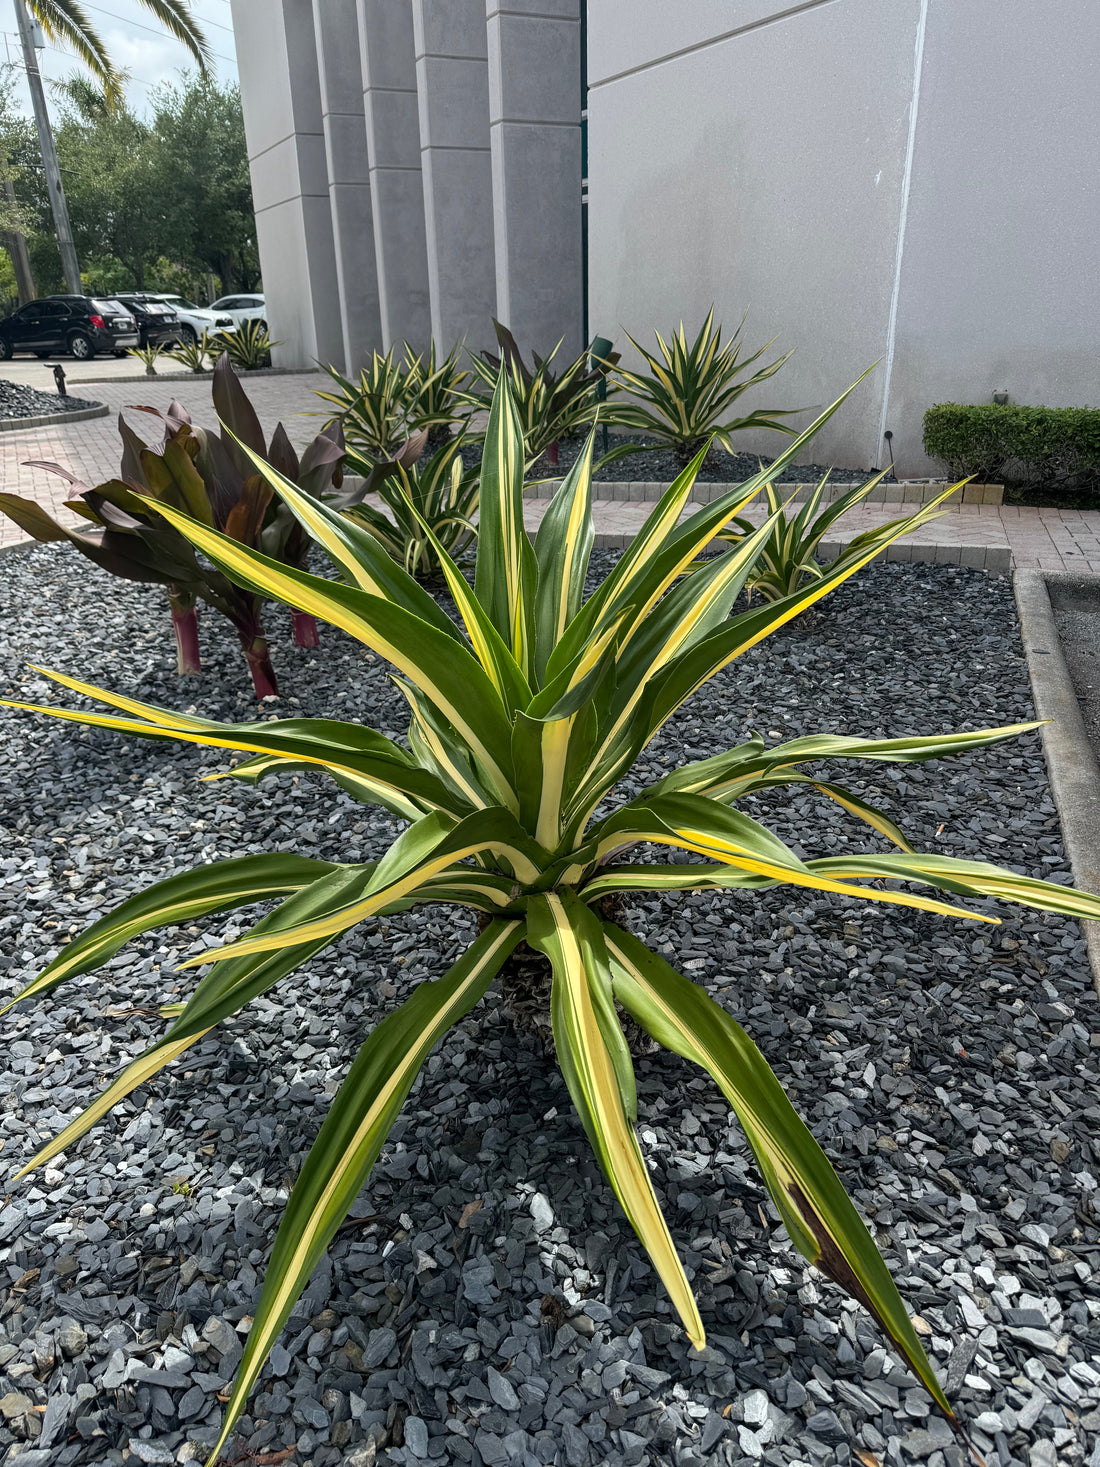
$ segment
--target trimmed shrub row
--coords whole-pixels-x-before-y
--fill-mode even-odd
[[[946,403],[932,406],[924,416],[924,452],[943,463],[950,477],[974,476],[978,482],[1011,482],[1034,488],[1070,480],[1100,486],[1100,409],[989,404],[973,405]]]

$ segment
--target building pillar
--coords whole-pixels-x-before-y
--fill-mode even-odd
[[[329,198],[343,345],[342,364],[344,371],[355,373],[381,343],[381,332],[366,135],[356,0],[313,0],[313,8]]]
[[[271,338],[283,343],[273,348],[273,363],[285,367],[309,367],[316,361],[341,361],[344,347],[330,201],[312,0],[232,0],[232,11],[257,231],[257,245],[267,304],[266,312]]]
[[[491,321],[497,309],[493,227],[492,168],[490,152],[486,15],[483,0],[413,0],[417,88],[432,329],[438,348],[444,352],[463,340],[470,351],[496,344]]]
[[[562,340],[560,361],[570,362],[584,349],[583,296],[581,86],[581,0],[486,0],[491,152],[493,183],[497,317],[510,328],[526,357],[531,347],[544,357]]]
[[[407,341],[418,350],[426,348],[431,332],[431,322],[412,10],[410,0],[358,0],[363,96],[366,130],[382,349]]]

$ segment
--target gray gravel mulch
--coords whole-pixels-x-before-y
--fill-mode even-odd
[[[657,441],[642,433],[610,433],[608,441],[610,449],[628,442],[648,445],[645,451],[628,455],[598,469],[593,477],[596,482],[618,482],[625,481],[670,483],[682,470],[683,465],[670,449],[657,446]],[[745,452],[732,454],[717,444],[711,449],[698,476],[700,482],[742,482],[773,462],[774,458],[765,453],[756,454]],[[778,483],[817,483],[828,474],[830,483],[863,483],[879,470],[825,466],[812,463],[791,464],[774,476]],[[551,469],[544,458],[539,460],[535,472],[541,476],[567,472],[581,450],[585,439],[579,436],[559,443],[559,469]],[[773,436],[775,448],[781,450],[787,440],[777,432]],[[602,453],[602,436],[597,432],[595,459]]]
[[[61,397],[55,393],[46,392],[12,381],[0,379],[0,420],[44,416],[65,412],[89,409],[99,406],[98,402],[74,396]]]
[[[638,1062],[641,1141],[701,1303],[709,1348],[693,1353],[592,1158],[560,1077],[485,1003],[432,1056],[369,1183],[276,1347],[225,1460],[252,1465],[295,1443],[288,1461],[323,1467],[439,1462],[504,1467],[899,1464],[961,1467],[966,1454],[866,1317],[790,1249],[725,1102],[707,1079],[667,1054]],[[715,994],[758,1041],[870,1222],[952,1397],[990,1467],[1100,1467],[1100,1244],[1097,1206],[1100,1026],[1078,925],[998,905],[999,928],[781,888],[773,892],[643,898],[632,907],[632,928]],[[14,1184],[14,1171],[164,1027],[156,1007],[191,990],[177,963],[244,925],[222,918],[148,937],[93,973],[7,1015],[0,1121],[6,1191],[0,1207],[0,1454],[23,1467],[186,1462],[214,1439],[285,1196],[359,1041],[418,981],[438,976],[474,934],[465,913],[424,909],[362,926],[181,1059],[43,1172]],[[0,750],[0,996],[17,992],[71,933],[155,878],[203,861],[266,848],[351,860],[381,853],[397,822],[309,775],[249,786],[200,782],[223,758],[5,712]],[[759,731],[770,741],[819,730],[887,735],[978,727],[1028,717],[1028,687],[1008,582],[952,567],[877,565],[831,597],[814,623],[775,636],[715,680],[669,726],[637,771],[639,781]],[[5,696],[52,697],[28,659],[216,718],[256,713],[232,629],[208,615],[201,630],[209,670],[200,682],[175,680],[167,612],[155,590],[116,581],[51,545],[0,562],[0,684]],[[1070,880],[1036,736],[961,759],[915,766],[853,765],[836,775],[897,815],[917,847],[986,858],[1053,880]],[[391,734],[405,728],[404,705],[376,659],[328,627],[319,654],[293,649],[286,613],[268,618],[285,697],[265,711],[364,718]],[[837,806],[816,796],[768,796],[747,807],[808,855],[876,845]]]

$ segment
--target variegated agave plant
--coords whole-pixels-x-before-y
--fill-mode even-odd
[[[867,1308],[951,1421],[955,1420],[885,1265],[842,1185],[751,1039],[710,996],[601,911],[602,898],[638,889],[755,891],[781,883],[983,921],[995,919],[889,883],[905,882],[1080,916],[1100,917],[1100,900],[989,865],[914,852],[894,822],[839,785],[801,767],[829,757],[914,761],[972,750],[1036,726],[1031,724],[954,735],[873,740],[823,735],[767,748],[761,739],[675,770],[628,802],[604,803],[648,743],[697,688],[845,579],[931,510],[877,534],[861,556],[793,595],[731,617],[731,609],[775,518],[722,555],[697,563],[701,551],[764,484],[765,473],[684,517],[699,457],[672,485],[604,583],[583,599],[592,535],[589,450],[563,482],[531,546],[522,522],[523,434],[504,375],[493,402],[481,475],[481,528],[472,590],[439,544],[435,546],[463,625],[455,625],[371,535],[297,489],[252,450],[252,463],[340,569],[343,583],[289,568],[158,501],[146,500],[231,579],[338,625],[394,666],[411,711],[407,749],[360,724],[304,718],[228,726],[152,707],[54,673],[57,682],[119,710],[99,715],[45,706],[36,711],[154,739],[178,739],[253,754],[237,772],[249,778],[302,767],[324,769],[357,798],[386,806],[410,823],[379,862],[333,865],[284,854],[227,860],[167,880],[121,905],[62,951],[20,997],[36,996],[105,962],[125,941],[156,927],[274,896],[286,899],[244,938],[190,961],[211,966],[167,1032],[31,1162],[35,1167],[73,1144],[118,1101],[213,1028],[359,922],[404,903],[462,904],[482,914],[482,933],[442,979],[423,983],[364,1040],[303,1167],[282,1219],[215,1457],[313,1269],[366,1180],[416,1076],[438,1040],[481,999],[521,941],[547,957],[553,972],[548,994],[558,1061],[575,1106],[608,1179],[696,1347],[704,1345],[703,1325],[635,1137],[635,1079],[617,1005],[661,1044],[709,1071],[738,1117],[795,1247]],[[750,790],[810,783],[895,844],[896,852],[806,860],[735,806]],[[649,844],[693,853],[690,865],[644,865],[635,853]],[[814,428],[794,440],[777,467],[804,448]]]
[[[817,559],[817,553],[833,524],[851,509],[864,501],[886,476],[887,470],[837,496],[822,509],[828,474],[789,515],[779,487],[770,482],[764,485],[767,508],[773,527],[746,582],[748,597],[758,594],[768,601],[777,601],[795,594],[804,583],[841,569],[843,563],[860,559],[874,531],[854,536],[829,565],[823,565]],[[738,516],[718,537],[732,545],[739,545],[743,538],[754,534],[757,527],[749,520]],[[903,522],[899,520],[879,528],[890,529]]]

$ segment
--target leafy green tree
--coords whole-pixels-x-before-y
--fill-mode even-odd
[[[154,130],[122,103],[112,107],[102,91],[79,77],[57,88],[62,100],[61,122],[57,130],[57,151],[64,179],[75,245],[89,275],[105,277],[100,288],[145,288],[146,263],[163,251],[166,235],[163,203],[156,186],[160,171]],[[121,263],[130,279],[119,279],[117,271],[104,271],[101,265],[111,261]]]
[[[22,186],[28,167],[37,164],[36,142],[30,121],[16,107],[13,95],[19,69],[10,63],[0,66],[0,235],[7,254],[0,258],[0,299],[13,307],[19,300],[33,297],[35,290],[33,279],[26,276],[20,281],[16,262],[19,248],[28,246],[28,237],[36,225],[35,211],[21,201],[16,185]]]
[[[56,142],[85,288],[98,295],[128,289],[162,289],[203,296],[208,272],[219,278],[222,292],[256,289],[260,281],[250,180],[239,94],[235,86],[220,86],[191,71],[179,83],[154,92],[150,116],[143,119],[124,105],[113,106],[102,88],[78,76],[54,88],[59,107]],[[9,115],[16,143],[9,154],[17,175],[16,191],[28,227],[31,261],[42,293],[64,289],[33,127],[10,107],[6,113],[0,94],[0,139]]]
[[[155,190],[166,221],[167,256],[219,277],[223,293],[256,289],[260,279],[255,237],[255,221],[240,96],[236,85],[220,86],[188,72],[179,84],[162,86],[154,95],[151,127],[156,141],[158,175]]]

